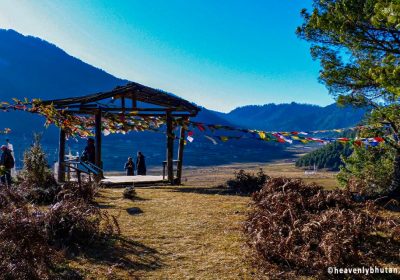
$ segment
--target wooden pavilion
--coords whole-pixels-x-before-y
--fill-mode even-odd
[[[173,133],[174,125],[176,118],[186,120],[197,115],[200,110],[200,108],[185,100],[163,91],[145,86],[138,83],[131,82],[124,86],[117,87],[109,92],[103,92],[77,97],[43,101],[43,104],[52,104],[58,110],[62,110],[68,114],[81,115],[90,115],[94,116],[95,122],[95,165],[101,168],[102,164],[102,118],[111,115],[125,116],[132,115],[133,111],[135,116],[142,117],[156,116],[165,117],[166,127],[166,161],[167,179],[170,184],[180,184],[181,182],[185,133],[185,128],[182,124],[180,129],[178,155],[177,160],[173,160],[175,138]],[[59,148],[58,163],[59,161],[58,174],[58,181],[65,181],[65,148],[66,134],[64,130],[60,128]],[[175,161],[177,165],[176,177],[174,177],[174,170],[173,165]]]

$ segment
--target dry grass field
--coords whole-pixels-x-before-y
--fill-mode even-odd
[[[261,166],[257,164],[235,165],[186,170],[184,186],[171,187],[165,186],[137,188],[138,200],[123,199],[123,189],[102,189],[98,198],[99,205],[111,214],[117,216],[121,227],[122,237],[113,244],[105,245],[86,252],[84,256],[80,256],[70,261],[72,265],[84,272],[88,279],[263,279],[251,266],[241,230],[250,198],[244,196],[222,195],[218,186],[233,176],[233,172],[241,169],[257,171],[261,167],[271,176],[285,176],[299,178],[304,178],[308,181],[316,181],[329,188],[337,187],[332,173],[324,172],[312,178],[305,176],[303,171],[286,162]]]

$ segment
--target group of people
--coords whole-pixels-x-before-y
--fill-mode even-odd
[[[10,143],[9,139],[6,139],[6,144],[1,146],[1,150],[2,152],[0,160],[0,164],[3,168],[2,167],[1,183],[5,185],[10,186],[12,183],[12,176],[15,176],[16,171],[15,168],[15,162],[13,145]]]
[[[128,157],[128,161],[125,163],[124,170],[126,171],[126,175],[129,176],[134,176],[135,174],[135,169],[138,176],[139,175],[146,175],[146,169],[145,156],[139,151],[137,154],[136,163],[134,162],[132,157]],[[87,145],[84,150],[81,157],[81,160],[90,162],[94,164],[95,164],[95,142],[93,138],[89,138],[87,141]]]
[[[1,178],[1,183],[8,186],[12,184],[12,177],[16,176],[14,150],[13,146],[7,138],[6,140],[6,144],[1,146],[2,153],[0,159],[0,166],[2,166]],[[134,162],[132,157],[129,157],[124,167],[127,176],[131,176],[135,175],[135,169],[137,175],[146,175],[146,169],[145,156],[139,151],[137,154],[136,163]],[[95,142],[93,138],[88,138],[87,145],[82,153],[81,160],[89,162],[95,164]]]
[[[137,175],[146,175],[146,169],[145,158],[143,154],[140,151],[137,153],[136,164]],[[125,164],[124,169],[126,170],[126,174],[127,176],[131,176],[135,175],[135,164],[132,157],[128,157],[128,161]]]

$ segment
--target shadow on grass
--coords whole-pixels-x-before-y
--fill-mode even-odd
[[[98,203],[95,205],[101,209],[112,209],[116,207],[113,205],[106,204],[102,203]]]
[[[134,201],[147,201],[151,200],[151,199],[139,197],[140,196],[135,196],[131,198],[124,198],[127,199]]]
[[[128,214],[132,215],[136,215],[144,213],[143,212],[140,208],[136,207],[130,207],[132,208],[127,208],[126,210]]]
[[[105,264],[111,267],[121,268],[125,270],[144,271],[150,271],[158,269],[163,265],[158,255],[158,251],[143,244],[127,238],[117,237],[112,241],[111,241],[86,248],[83,253],[88,261],[99,264]]]

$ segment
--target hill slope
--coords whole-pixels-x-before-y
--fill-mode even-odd
[[[28,36],[24,36],[12,30],[0,30],[0,73],[0,96],[4,99],[15,97],[20,98],[27,96],[32,96],[44,99],[51,99],[69,96],[77,96],[95,92],[110,90],[116,86],[126,84],[128,81],[117,78],[76,58],[72,57],[56,46],[38,38]]]
[[[289,104],[281,104],[251,105],[237,108],[226,114],[219,115],[229,121],[244,127],[268,130],[276,130],[280,131],[295,130],[314,130],[339,128],[353,126],[359,122],[365,114],[365,109],[356,109],[348,107],[341,108],[334,104],[324,107],[306,104],[291,103]]]

